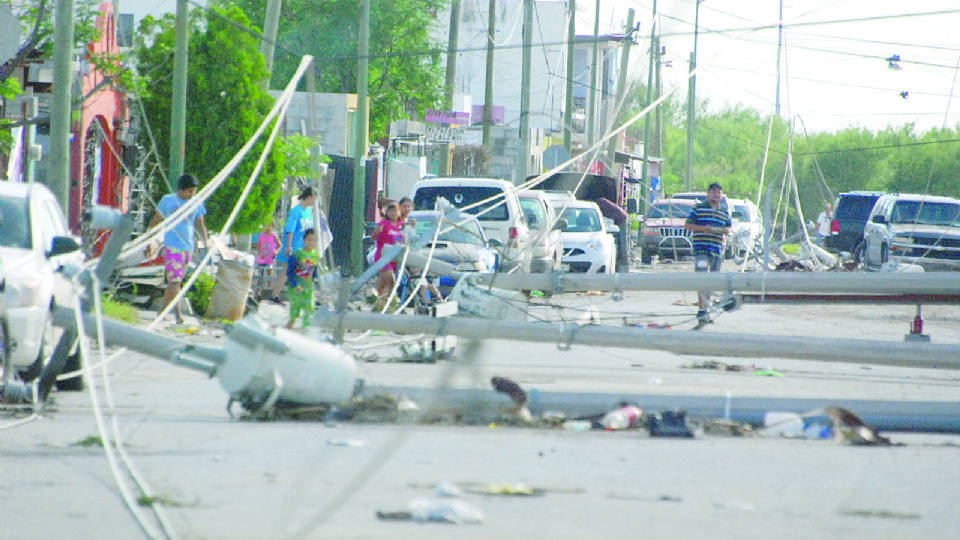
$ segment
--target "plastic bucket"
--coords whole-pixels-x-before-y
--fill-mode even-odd
[[[225,319],[235,321],[242,318],[245,310],[247,296],[251,286],[254,270],[251,266],[235,261],[224,260],[219,263],[216,283],[213,289],[206,314],[207,318]]]

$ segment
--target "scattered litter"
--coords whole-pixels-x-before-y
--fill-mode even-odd
[[[604,291],[594,290],[590,290],[592,291],[588,291],[578,292],[577,295],[582,296],[602,296],[606,294]]]
[[[753,428],[749,423],[736,421],[725,418],[713,418],[702,421],[703,429],[705,435],[720,436],[731,436],[736,437],[749,435],[753,433]]]
[[[639,426],[643,419],[643,411],[638,407],[634,405],[624,404],[620,408],[606,413],[600,421],[600,423],[606,430],[621,430]]]
[[[686,418],[686,411],[679,410],[675,411],[666,411],[647,416],[647,426],[651,437],[665,437],[688,438],[694,438],[694,433],[688,424]]]
[[[399,412],[414,411],[419,409],[417,403],[405,397],[401,397],[397,403],[397,409]]]
[[[435,490],[437,497],[457,497],[463,494],[463,492],[456,484],[449,482],[444,482],[437,485]]]
[[[770,411],[764,415],[764,427],[759,433],[764,436],[799,437],[803,437],[805,426],[803,418],[798,414],[791,412]]]
[[[671,325],[667,323],[649,323],[644,326],[640,325],[636,326],[640,328],[657,329],[668,329],[666,330],[673,329]]]
[[[557,411],[545,411],[541,416],[542,420],[546,423],[550,425],[558,426],[562,424],[566,418],[565,413]]]
[[[655,385],[660,385],[663,383],[663,379],[660,377],[651,377],[648,382],[648,384]]]
[[[538,297],[536,298],[544,297],[544,293],[541,291],[537,290],[533,290],[529,293],[531,297]]]
[[[592,427],[592,422],[585,420],[568,420],[562,423],[563,430],[572,431],[589,431]]]
[[[600,320],[600,314],[599,309],[595,306],[589,306],[585,312],[578,317],[577,323],[582,325],[598,323]]]
[[[765,376],[784,377],[784,374],[775,370],[769,369],[761,370],[755,371],[755,375]]]
[[[682,300],[678,300],[674,302],[673,301],[672,305],[679,306],[695,306],[699,304],[696,302],[691,302]]]
[[[837,407],[825,407],[800,415],[804,418],[814,418],[823,415],[832,421],[832,433],[835,440],[841,444],[872,446],[890,446],[894,445],[889,439],[880,435],[877,430],[865,423],[863,419],[848,409]]]
[[[478,508],[462,500],[447,498],[437,500],[422,498],[411,500],[412,520],[420,522],[439,522],[459,524],[466,524],[481,523],[484,518],[483,512]]]
[[[873,510],[860,509],[856,510],[841,510],[839,513],[844,516],[865,517],[889,519],[921,519],[921,515],[917,513],[907,513],[884,510]]]
[[[533,488],[525,483],[517,482],[519,483],[502,483],[486,484],[477,486],[473,485],[461,485],[464,492],[474,494],[505,496],[543,496],[547,490]]]
[[[351,447],[358,448],[367,446],[364,441],[357,439],[328,439],[328,445],[333,446],[338,446]]]
[[[718,361],[709,360],[700,362],[685,364],[681,365],[681,368],[690,369],[701,369],[736,372],[751,371],[756,369],[756,366],[750,366],[731,364]]]

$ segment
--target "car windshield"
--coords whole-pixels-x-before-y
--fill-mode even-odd
[[[600,232],[602,229],[602,222],[599,214],[594,208],[567,208],[564,212],[562,217],[568,224],[564,231],[567,232]]]
[[[960,220],[960,203],[910,201],[902,200],[896,202],[893,208],[890,219],[890,223],[933,225],[957,225]]]
[[[647,218],[686,218],[689,214],[692,206],[666,203],[659,203],[650,207]]]
[[[481,231],[477,222],[472,219],[459,224],[452,223],[448,221],[444,221],[441,228],[441,233],[438,239],[443,241],[457,243],[469,244],[481,246],[485,244]],[[416,234],[422,240],[427,241],[431,241],[436,231],[437,225],[437,217],[418,217],[416,220]]]
[[[543,230],[547,223],[547,217],[543,206],[538,199],[520,197],[520,201],[521,207],[528,225],[532,230]]]
[[[742,213],[741,221],[749,222],[754,221],[750,211],[750,207],[747,205],[734,205],[734,211]]]
[[[476,216],[482,221],[507,221],[509,217],[508,209],[504,202],[503,190],[495,187],[453,186],[437,186],[435,187],[422,187],[416,191],[414,203],[417,210],[434,210],[436,199],[442,196],[458,208],[463,208],[482,201],[488,201],[465,211]]]
[[[27,249],[31,248],[30,239],[29,223],[27,217],[27,199],[12,197],[0,197],[0,245],[5,247],[22,248]]]

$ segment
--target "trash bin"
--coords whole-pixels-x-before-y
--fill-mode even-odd
[[[253,276],[253,267],[236,261],[223,260],[219,263],[216,282],[212,292],[207,311],[207,317],[219,319],[238,320],[242,318],[245,310],[247,296],[250,290]]]

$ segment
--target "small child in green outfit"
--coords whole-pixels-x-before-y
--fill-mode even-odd
[[[290,303],[290,318],[286,326],[290,330],[303,311],[303,327],[307,326],[309,318],[314,313],[313,282],[318,275],[319,255],[316,250],[318,238],[315,229],[310,228],[305,231],[303,239],[303,247],[288,257],[287,272],[287,284]]]

